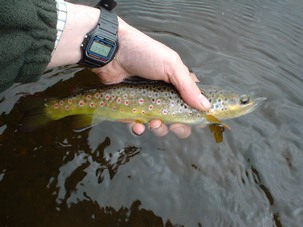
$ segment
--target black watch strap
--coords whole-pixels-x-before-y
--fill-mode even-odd
[[[105,32],[102,34],[107,34],[109,39],[110,38],[113,39],[117,39],[118,27],[118,19],[116,15],[101,7],[100,8],[100,16],[98,24],[96,30],[98,30],[98,26],[102,32]]]

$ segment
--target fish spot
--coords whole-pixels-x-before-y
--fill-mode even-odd
[[[153,105],[149,105],[149,110],[152,110],[153,109]]]
[[[56,102],[53,106],[54,109],[58,109],[59,108],[59,104],[57,103]]]
[[[82,100],[80,100],[78,104],[79,104],[80,107],[83,107],[84,105],[84,101]]]
[[[106,94],[105,97],[106,100],[109,100],[110,99],[110,95],[108,94]]]
[[[143,104],[144,103],[144,99],[142,98],[140,98],[138,102],[139,104]]]
[[[137,111],[138,110],[134,108],[133,111],[133,113],[136,113]]]
[[[97,99],[100,98],[100,93],[95,93],[94,97]]]
[[[64,105],[64,101],[62,100],[61,99],[59,103],[61,106]]]
[[[65,107],[66,112],[67,111],[71,110],[70,109],[70,108],[67,104]]]
[[[95,107],[95,103],[93,102],[92,102],[88,105],[92,108]]]
[[[159,98],[156,102],[157,105],[160,105],[161,104],[161,100]]]
[[[124,103],[127,107],[129,105],[129,101],[127,100],[126,99]]]
[[[68,99],[68,104],[72,104],[73,102],[73,100],[72,99]]]
[[[91,99],[91,95],[87,95],[86,97],[89,101]]]
[[[105,103],[104,101],[101,101],[99,105],[102,107],[106,104]]]
[[[169,112],[165,109],[163,111],[162,109],[162,114],[165,115]]]
[[[145,112],[143,109],[141,112],[144,116]]]
[[[121,104],[121,98],[118,98],[117,101],[118,104]]]
[[[133,91],[131,91],[130,96],[135,96],[136,93]]]
[[[125,94],[123,95],[123,99],[125,99],[129,96],[126,94]]]
[[[114,111],[118,110],[117,109],[117,107],[115,106],[111,109]]]

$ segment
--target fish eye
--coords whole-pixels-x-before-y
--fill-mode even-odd
[[[250,99],[251,98],[247,95],[244,95],[240,96],[239,100],[241,105],[245,105],[245,104],[249,103]]]

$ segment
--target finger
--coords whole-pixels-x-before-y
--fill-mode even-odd
[[[144,124],[138,123],[132,123],[134,124],[130,124],[130,127],[134,134],[138,135],[138,136],[142,135],[145,130],[145,128]]]
[[[149,126],[152,132],[157,136],[162,137],[164,136],[169,132],[168,127],[159,120],[154,120],[150,122]]]
[[[170,130],[177,136],[182,139],[189,137],[191,133],[191,127],[187,125],[181,124],[174,124],[170,126]]]
[[[197,85],[196,86],[195,80],[191,77],[194,76],[190,74],[187,68],[184,64],[178,64],[173,71],[173,75],[170,75],[170,80],[173,85],[177,88],[181,95],[184,101],[194,108],[199,109],[205,111],[209,109],[210,108],[210,104],[207,98],[201,94],[201,92]],[[183,62],[180,59],[181,63]]]

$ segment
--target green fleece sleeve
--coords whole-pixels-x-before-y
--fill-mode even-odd
[[[15,82],[29,82],[37,80],[45,70],[50,60],[56,38],[56,31],[57,17],[56,4],[55,0],[0,0],[0,92],[6,89]]]

